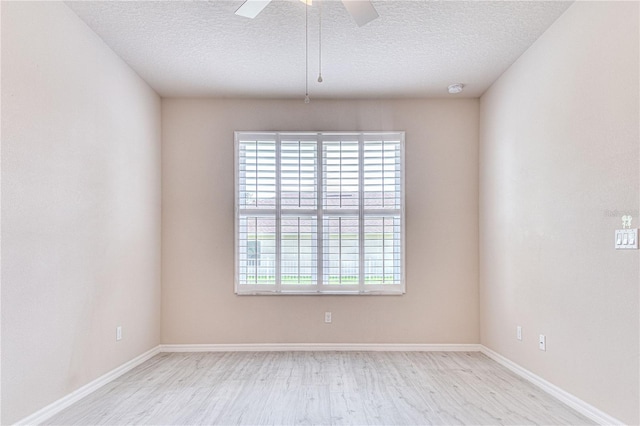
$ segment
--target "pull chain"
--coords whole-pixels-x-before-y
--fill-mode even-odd
[[[308,93],[308,6],[305,1],[305,62],[305,97],[304,102],[308,104],[310,100]]]
[[[318,1],[319,17],[319,73],[318,80],[317,78],[318,83],[322,83],[323,82],[322,73],[322,1],[320,0]]]

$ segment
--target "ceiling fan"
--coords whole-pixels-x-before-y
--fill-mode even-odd
[[[372,4],[370,0],[341,0],[347,10],[355,20],[358,26],[362,26],[379,17],[377,12]],[[270,0],[247,0],[236,10],[235,14],[241,16],[253,19],[272,1]],[[312,0],[301,0],[304,4],[311,5]]]

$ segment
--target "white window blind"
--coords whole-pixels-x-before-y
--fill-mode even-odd
[[[327,293],[384,294],[404,292],[404,132],[330,133],[258,133],[236,132],[236,294],[267,294],[290,293],[317,294]]]

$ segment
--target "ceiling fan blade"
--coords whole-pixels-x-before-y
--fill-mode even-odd
[[[271,0],[247,0],[236,10],[235,14],[241,16],[253,19],[269,4]]]
[[[358,26],[362,26],[379,17],[377,12],[372,4],[370,0],[342,0],[345,7],[354,19]]]

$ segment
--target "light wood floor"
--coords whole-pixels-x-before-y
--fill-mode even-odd
[[[482,424],[594,424],[589,420],[480,353],[424,352],[241,352],[237,353],[167,353],[158,355],[73,405],[49,420],[48,424],[152,424],[283,425],[298,424],[327,425],[340,424],[363,425]]]

